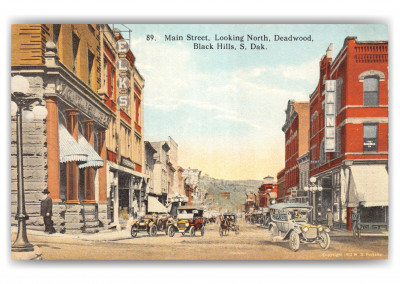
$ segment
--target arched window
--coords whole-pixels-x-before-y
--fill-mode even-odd
[[[375,76],[371,77],[365,77],[365,78],[363,82],[363,98],[364,104],[365,106],[372,105],[379,105],[379,78]]]

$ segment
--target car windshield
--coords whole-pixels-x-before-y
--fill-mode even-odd
[[[310,211],[310,210],[305,209],[303,208],[299,209],[293,208],[295,209],[291,209],[288,213],[288,215],[291,220],[298,221],[307,221],[309,216],[308,215]]]

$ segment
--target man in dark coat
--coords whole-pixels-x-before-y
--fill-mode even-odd
[[[41,216],[43,216],[45,228],[45,232],[47,232],[50,234],[55,233],[55,230],[53,226],[53,222],[51,218],[52,214],[52,200],[49,196],[48,194],[51,193],[46,189],[41,193],[43,193],[43,197],[41,201],[41,205],[40,212]]]

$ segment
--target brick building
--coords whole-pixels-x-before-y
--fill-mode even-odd
[[[285,198],[285,170],[284,168],[278,172],[277,175],[277,202],[284,202]]]
[[[363,223],[373,223],[377,226],[386,227],[388,222],[388,42],[365,42],[359,41],[354,37],[349,37],[344,40],[343,46],[334,60],[332,56],[333,48],[331,44],[320,62],[320,77],[316,88],[310,96],[310,150],[310,177],[317,177],[317,182],[323,189],[316,197],[317,218],[321,221],[326,220],[326,210],[331,209],[334,214],[334,222],[341,224],[347,224],[347,228],[351,229],[350,214],[354,207],[363,205],[361,218]]]
[[[272,201],[277,199],[277,185],[274,181],[274,178],[270,176],[266,176],[268,177],[264,177],[262,185],[258,188],[258,206],[261,207],[266,207],[271,204]]]
[[[99,57],[101,75],[98,93],[111,113],[110,121],[106,133],[106,151],[107,163],[105,168],[107,179],[107,207],[99,211],[108,213],[103,217],[105,226],[118,227],[124,225],[131,216],[146,210],[144,199],[148,177],[142,171],[144,156],[144,142],[142,138],[143,133],[142,108],[141,101],[143,96],[144,80],[135,66],[135,57],[130,49],[125,52],[118,52],[118,44],[124,39],[118,29],[112,30],[109,25],[100,25],[100,31],[99,38],[100,42]],[[120,94],[127,94],[129,102],[126,106],[120,106],[117,101]],[[117,83],[122,77],[127,79],[124,88]],[[121,68],[123,59],[128,63]]]
[[[286,111],[286,119],[282,130],[285,134],[285,201],[291,201],[291,192],[298,190],[299,180],[299,169],[297,159],[302,155],[308,151],[309,129],[309,102],[296,102],[289,99]]]

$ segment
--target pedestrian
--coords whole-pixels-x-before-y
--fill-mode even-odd
[[[48,189],[47,188],[42,192],[43,196],[41,200],[41,205],[40,212],[42,217],[43,217],[45,228],[45,232],[51,234],[55,233],[55,230],[53,226],[52,215],[52,199],[50,198]]]
[[[327,209],[327,224],[329,229],[333,230],[334,226],[333,221],[333,214],[331,210],[332,209]]]

